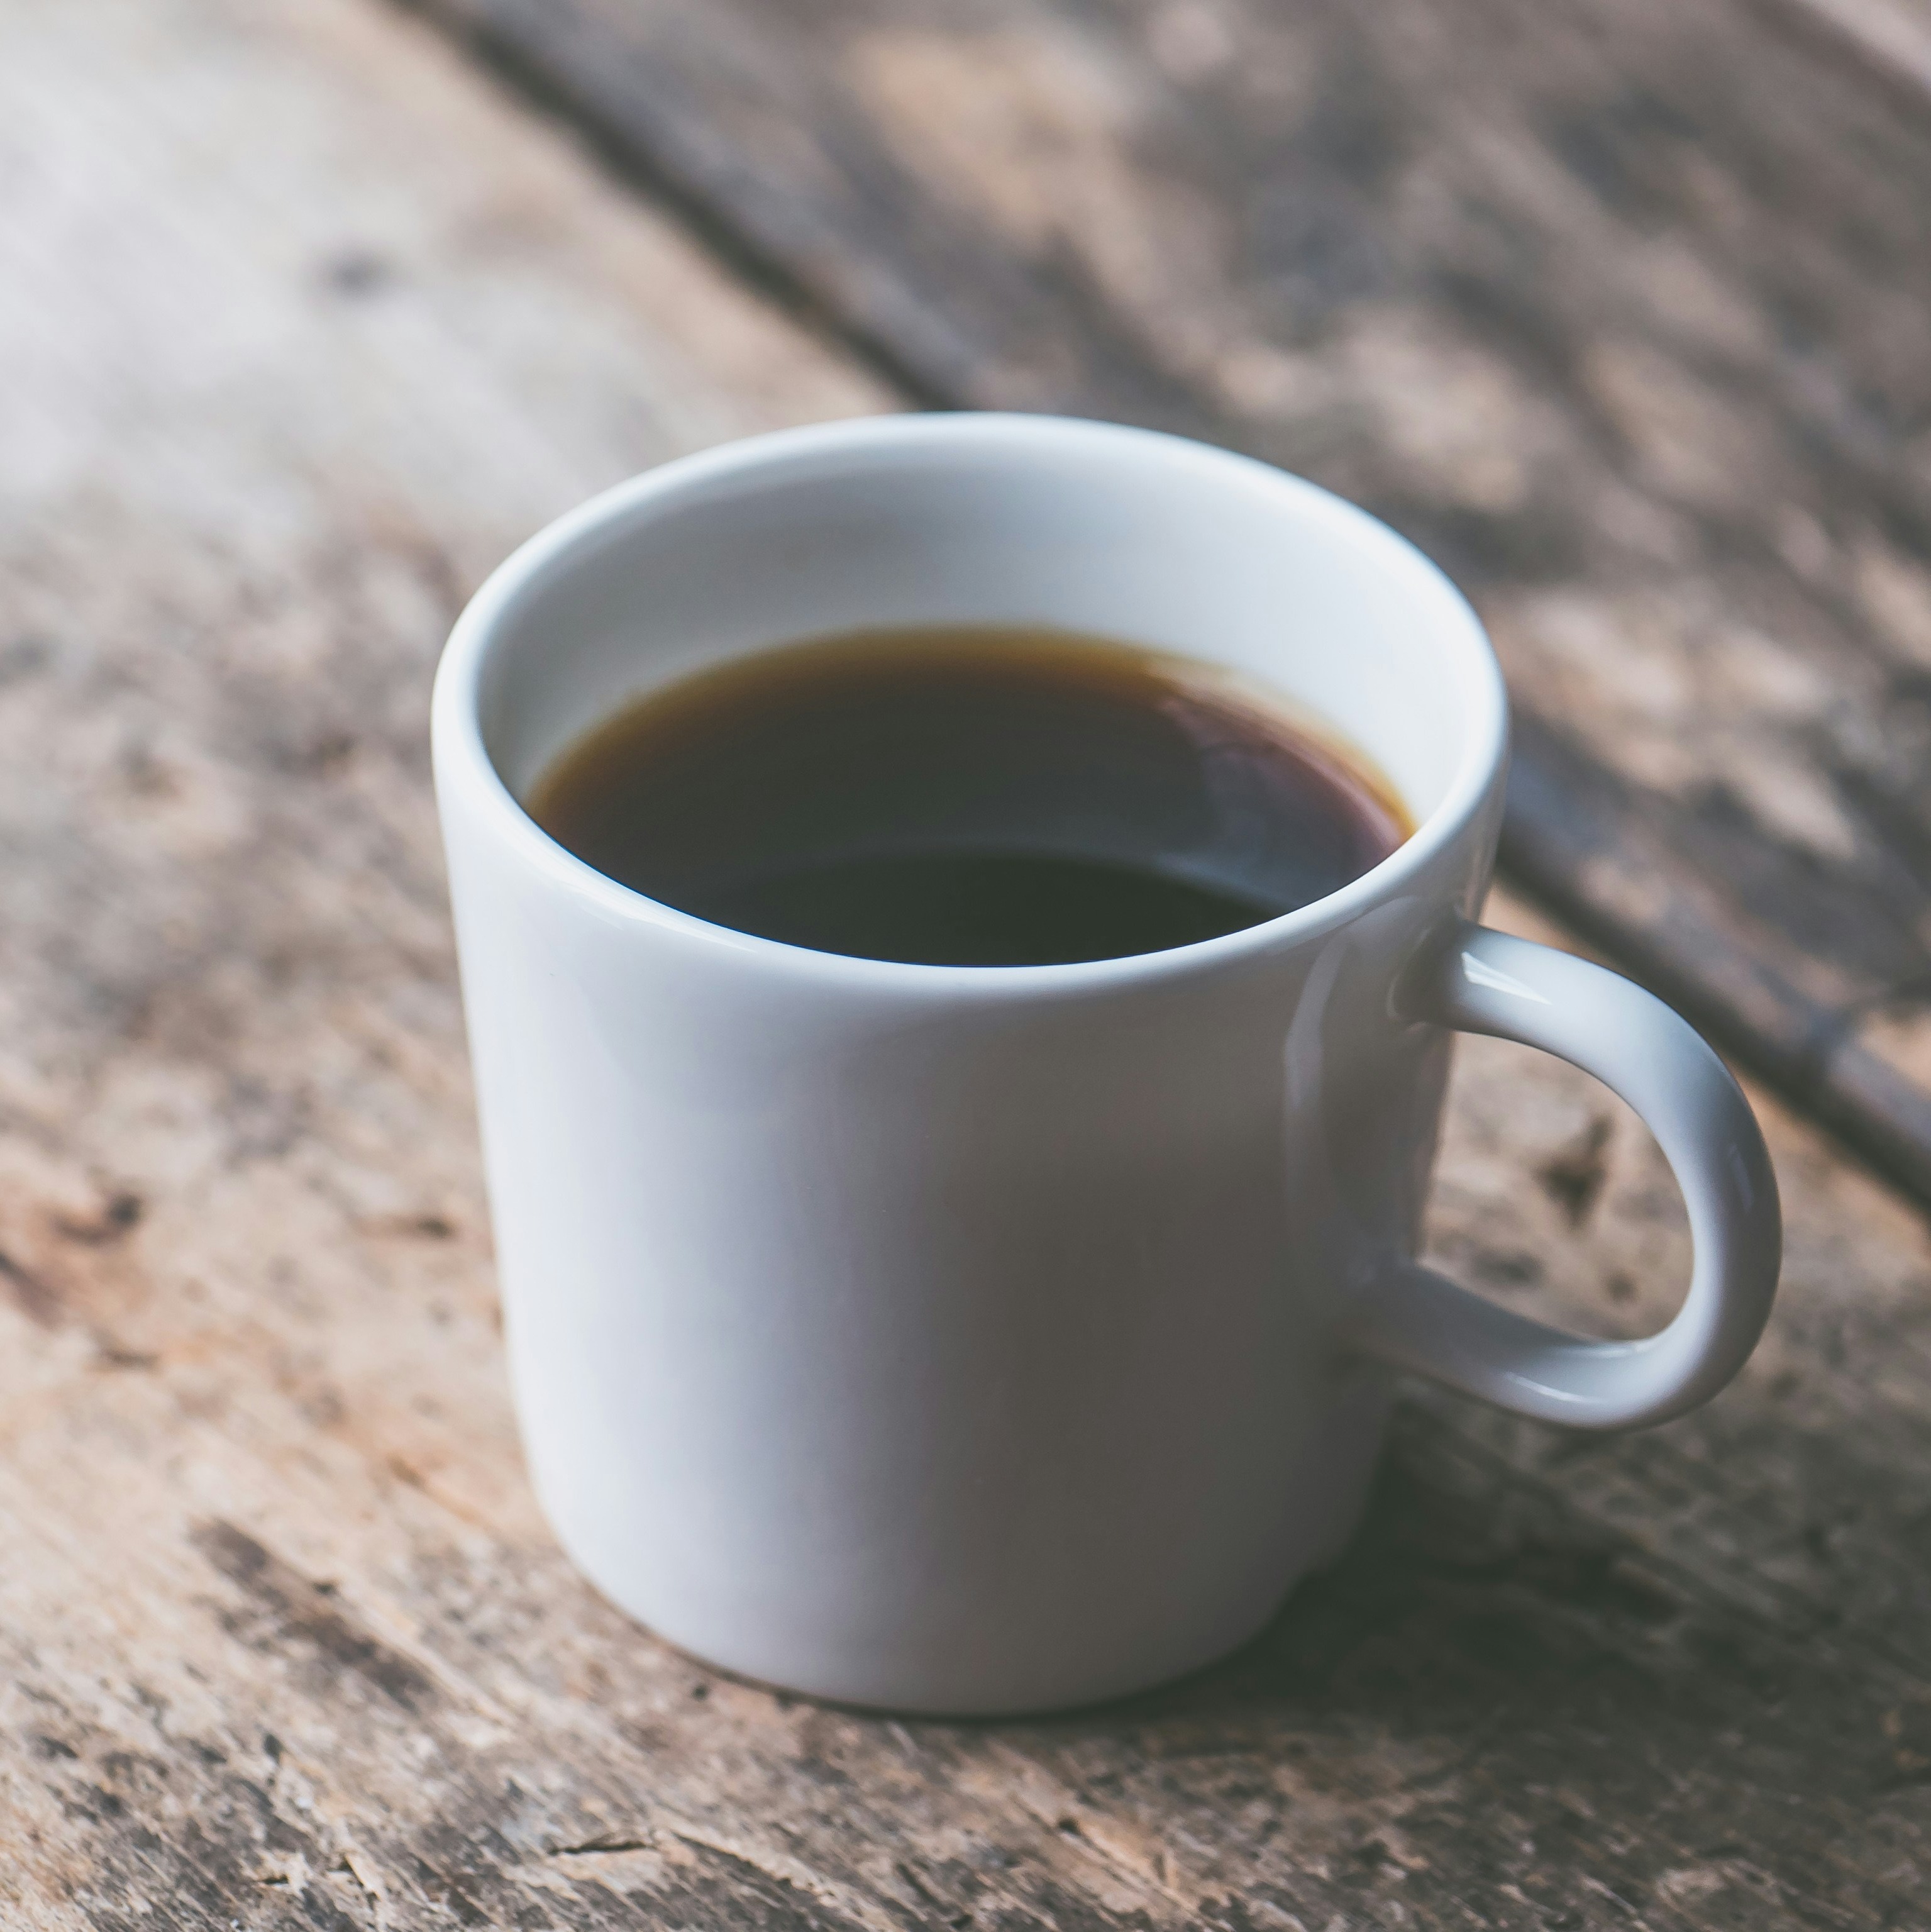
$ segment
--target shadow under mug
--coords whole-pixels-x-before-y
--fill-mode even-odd
[[[850,1703],[965,1714],[1063,1706],[1132,1691],[1207,1664],[1253,1634],[1300,1576],[1336,1556],[1363,1506],[1395,1370],[1416,1372],[1518,1412],[1599,1430],[1663,1420],[1710,1397],[1744,1363],[1767,1319],[1779,1264],[1779,1209],[1764,1143],[1735,1082],[1691,1029],[1648,994],[1592,964],[1471,924],[1492,872],[1507,754],[1505,691],[1478,620],[1441,573],[1388,528],[1321,490],[1257,463],[1166,436],[1071,420],[961,414],[859,421],[769,436],[672,464],[603,494],[526,544],[484,584],[454,630],[434,694],[434,752],[518,1413],[536,1490],[569,1554],[610,1598],[676,1646],[745,1676]],[[1273,685],[1365,749],[1402,792],[1419,829],[1393,855],[1332,896],[1244,931],[1154,955],[1033,968],[935,967],[823,955],[711,926],[616,884],[547,838],[517,802],[562,747],[630,698],[703,666],[796,638],[859,627],[979,622],[1064,626],[1208,661]],[[1659,1139],[1687,1199],[1696,1262],[1681,1312],[1648,1340],[1606,1343],[1564,1335],[1464,1292],[1414,1260],[1454,1030],[1519,1040],[1576,1063],[1626,1098]]]

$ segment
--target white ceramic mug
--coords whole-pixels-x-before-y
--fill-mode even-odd
[[[518,1411],[535,1487],[568,1552],[610,1598],[672,1642],[734,1672],[832,1700],[922,1711],[991,1714],[1125,1694],[1205,1664],[1255,1633],[1299,1577],[1338,1552],[1363,1504],[1394,1370],[1415,1371],[1519,1412],[1598,1429],[1662,1420],[1707,1399],[1738,1371],[1765,1322],[1779,1266],[1779,1213],[1765,1148],[1741,1094],[1708,1046],[1653,997],[1594,964],[1470,924],[1491,877],[1506,770],[1506,694],[1478,620],[1445,578],[1399,536],[1323,490],[1246,459],[1144,431],[1034,417],[938,416],[855,422],[762,437],[670,464],[606,493],[526,544],[487,581],[455,627],[437,679],[434,747]],[[548,838],[517,802],[559,750],[631,696],[719,660],[814,633],[924,622],[1036,623],[1109,634],[1237,669],[1331,722],[1393,778],[1420,829],[1391,856],[1334,895],[1248,930],[1150,956],[1027,968],[930,967],[820,954],[711,926],[613,883]],[[1414,1261],[1453,1030],[1520,1040],[1581,1065],[1630,1101],[1659,1138],[1687,1198],[1696,1258],[1682,1311],[1651,1339],[1614,1344],[1567,1336],[1468,1294]]]

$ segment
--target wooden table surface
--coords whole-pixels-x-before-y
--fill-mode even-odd
[[[1927,12],[1900,0],[1471,0],[1453,10],[1310,0],[0,0],[0,1925],[25,1928],[1158,1929],[1919,1928],[1931,1924],[1931,95]],[[465,591],[519,537],[592,489],[671,454],[778,423],[949,400],[1063,406],[1183,424],[1327,477],[1415,530],[1480,597],[1526,708],[1501,922],[1603,951],[1687,1002],[1756,1071],[1790,1223],[1783,1301],[1740,1384],[1699,1415],[1639,1437],[1577,1440],[1418,1390],[1405,1405],[1357,1546],[1227,1666],[1134,1704],[1025,1724],[901,1723],[822,1709],[712,1676],[632,1628],[569,1571],[532,1507],[508,1414],[425,749],[430,670]],[[1601,1333],[1640,1333],[1668,1313],[1686,1266],[1681,1210],[1654,1150],[1618,1105],[1553,1062],[1478,1040],[1460,1060],[1432,1237],[1445,1262],[1511,1303]]]

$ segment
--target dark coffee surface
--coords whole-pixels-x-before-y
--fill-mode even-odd
[[[1378,862],[1408,834],[1406,817],[1363,763],[1309,734],[1246,688],[1214,682],[1198,668],[1130,646],[1055,632],[967,627],[859,633],[771,650],[646,694],[568,747],[532,788],[527,808],[558,842],[614,879],[682,910],[743,932],[830,952],[918,963],[998,965],[1064,963],[1162,950],[1240,929],[1325,896]]]

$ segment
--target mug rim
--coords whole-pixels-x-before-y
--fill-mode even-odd
[[[814,424],[741,438],[660,464],[595,494],[526,538],[487,575],[458,616],[440,656],[432,695],[432,734],[437,790],[464,784],[495,832],[554,885],[608,918],[719,947],[758,963],[870,991],[1027,994],[1096,990],[1204,973],[1288,949],[1336,928],[1390,897],[1459,838],[1481,812],[1508,758],[1508,700],[1500,664],[1480,617],[1439,565],[1380,518],[1305,478],[1252,458],[1173,434],[1084,418],[1010,412],[895,413]],[[507,786],[484,742],[476,700],[482,671],[509,622],[526,602],[588,548],[679,498],[781,460],[886,448],[946,448],[991,441],[1012,445],[1132,444],[1186,470],[1214,470],[1277,496],[1288,513],[1317,518],[1384,551],[1387,563],[1441,606],[1441,629],[1471,701],[1467,740],[1442,799],[1393,853],[1337,890],[1267,920],[1186,945],[1098,960],[1013,966],[896,962],[820,951],[720,926],[653,898],[600,872],[544,832]]]

